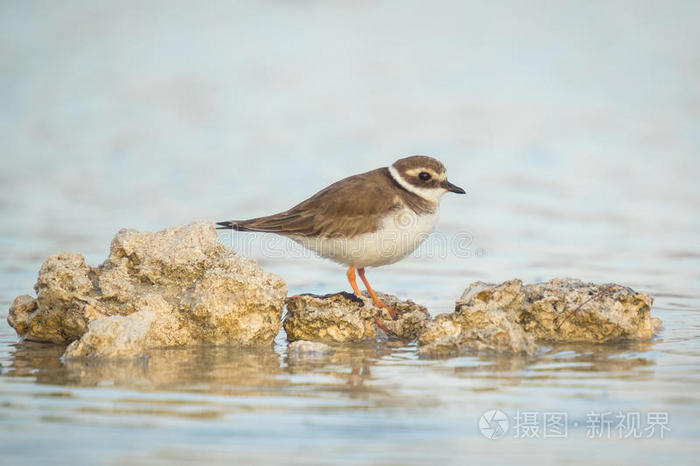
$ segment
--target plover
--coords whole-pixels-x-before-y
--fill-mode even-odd
[[[355,295],[360,296],[355,273],[359,275],[375,305],[387,309],[392,317],[396,317],[395,312],[378,298],[365,276],[365,268],[392,264],[413,252],[434,229],[437,221],[440,198],[447,192],[465,194],[464,190],[448,181],[445,166],[436,159],[425,156],[411,156],[397,160],[392,165],[345,178],[327,187],[289,210],[273,215],[246,220],[218,221],[219,229],[228,229],[274,233],[286,236],[318,254],[348,267],[346,275]]]

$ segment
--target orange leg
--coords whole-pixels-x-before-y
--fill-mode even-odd
[[[374,292],[365,276],[365,272],[364,268],[357,269],[359,275],[371,297],[376,307],[386,308],[392,318],[393,319],[397,319],[397,312],[389,306],[381,301]]]
[[[347,270],[346,275],[355,295],[359,297],[361,296],[361,292],[360,292],[356,282],[355,269],[355,267],[350,266]]]

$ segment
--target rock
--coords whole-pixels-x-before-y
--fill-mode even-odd
[[[37,294],[36,308],[32,314],[22,317],[22,311],[13,305],[10,309],[8,321],[22,337],[38,341],[57,343],[64,343],[80,337],[86,330],[90,317],[103,317],[103,313],[95,308],[97,304],[97,294],[91,278],[91,270],[85,263],[82,255],[62,253],[49,257],[41,267],[37,282],[34,287]]]
[[[325,361],[333,352],[333,348],[325,343],[308,341],[306,340],[297,340],[289,344],[287,348],[287,361],[290,366],[306,365],[310,363]]]
[[[374,306],[371,299],[366,296],[360,297],[344,292],[322,296],[308,294],[289,297],[287,301],[287,315],[284,320],[284,325],[289,341],[304,340],[334,342],[357,342],[377,339],[377,318],[386,328],[391,336],[404,340],[415,340],[422,332],[430,318],[425,307],[419,305],[411,301],[401,301],[394,296],[378,293],[381,299],[400,313],[397,320],[392,320],[387,311]]]
[[[438,315],[429,325],[420,338],[420,354],[436,356],[447,355],[464,351],[483,352],[489,351],[534,354],[537,348],[533,337],[529,335],[516,323],[509,318],[507,313],[500,311],[496,311],[487,314],[473,315],[468,313],[464,315],[446,314]]]
[[[298,340],[289,344],[287,350],[289,354],[306,355],[304,354],[319,355],[323,355],[332,353],[332,347],[324,343],[319,342],[315,342],[303,340]]]
[[[184,326],[180,325],[175,313],[150,310],[146,310],[133,313],[127,316],[112,316],[99,319],[90,323],[87,332],[78,340],[74,341],[69,345],[64,354],[66,358],[91,357],[128,358],[146,353],[151,348],[176,346],[190,343],[189,336]]]
[[[30,325],[32,322],[34,314],[38,307],[38,303],[36,299],[28,295],[21,295],[16,297],[10,308],[8,318],[8,322],[12,327],[16,329],[17,333],[21,335],[28,333]]]
[[[508,281],[498,285],[476,282],[470,285],[456,304],[455,313],[436,316],[419,339],[422,354],[437,355],[465,350],[478,352],[487,351],[535,354],[538,343],[581,342],[597,343],[623,339],[649,339],[661,325],[661,320],[650,317],[652,297],[616,284],[597,285],[573,279],[554,279],[549,282],[525,285],[519,280]]]
[[[18,297],[11,307],[8,321],[22,337],[30,340],[66,343],[84,338],[69,347],[66,357],[104,356],[125,357],[152,347],[205,343],[246,345],[271,343],[281,327],[280,321],[286,295],[286,285],[280,277],[264,272],[254,261],[241,257],[220,243],[213,225],[207,222],[198,222],[153,233],[122,229],[112,241],[109,259],[96,268],[87,266],[82,255],[64,253],[49,257],[42,266],[35,288],[37,295],[36,301],[27,295]]]

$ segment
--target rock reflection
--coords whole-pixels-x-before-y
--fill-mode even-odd
[[[244,393],[249,396],[282,387],[287,382],[279,377],[281,370],[279,356],[271,348],[261,349],[247,349],[223,346],[193,346],[184,348],[151,350],[147,357],[131,360],[70,360],[64,363],[60,359],[64,346],[28,342],[17,344],[5,376],[30,376],[35,378],[37,383],[44,384],[78,386],[109,386],[150,391],[172,390],[194,392],[202,391],[218,394],[233,394]]]
[[[437,381],[436,376],[458,377],[472,391],[495,391],[523,384],[571,386],[580,384],[584,380],[646,380],[652,377],[654,361],[645,357],[653,345],[648,342],[626,342],[614,344],[565,344],[553,346],[538,356],[487,354],[427,360],[417,358],[414,348],[372,343],[333,345],[333,353],[288,354],[284,344],[264,349],[242,349],[237,347],[205,346],[155,350],[142,359],[125,361],[73,360],[61,363],[62,346],[29,342],[16,345],[2,375],[6,377],[31,377],[38,384],[86,387],[111,387],[141,391],[159,391],[201,393],[239,397],[302,397],[310,401],[315,398],[340,400],[344,398],[372,405],[403,404],[416,405],[415,393],[407,396],[401,383],[394,383],[396,375],[405,370],[413,374],[417,370],[425,374],[425,380]],[[375,366],[383,359],[382,370],[375,372]]]
[[[554,346],[537,361],[542,367],[535,365],[532,370],[547,372],[571,371],[578,372],[598,372],[605,373],[605,376],[621,379],[633,378],[641,380],[650,376],[650,371],[639,371],[638,369],[655,365],[653,361],[640,355],[651,350],[653,344],[648,341],[628,341],[624,342],[598,345],[580,344],[564,344]]]
[[[477,356],[479,364],[470,364],[454,368],[456,374],[474,375],[478,374],[482,376],[508,379],[512,382],[525,377],[531,380],[535,378],[567,378],[565,373],[586,373],[586,377],[595,377],[594,373],[601,373],[605,378],[624,380],[631,379],[644,380],[652,376],[651,371],[639,370],[654,365],[654,361],[644,357],[643,353],[650,351],[652,347],[652,342],[629,341],[609,344],[558,344],[550,347],[543,353],[537,356],[525,356],[494,354],[481,354]]]
[[[286,369],[288,373],[297,375],[312,373],[328,376],[338,379],[344,383],[323,386],[323,390],[340,391],[347,391],[351,399],[371,394],[382,394],[389,395],[391,394],[377,387],[367,386],[366,382],[372,380],[371,369],[381,358],[392,354],[392,348],[384,344],[377,345],[372,343],[364,344],[339,344],[333,345],[333,352],[329,354],[317,355],[303,355],[287,354],[285,358],[287,365]]]
[[[331,354],[287,354],[285,346],[261,349],[219,346],[194,346],[179,348],[151,350],[146,357],[130,360],[61,360],[65,346],[26,341],[17,344],[2,375],[8,377],[32,377],[37,384],[84,387],[112,387],[145,391],[177,391],[246,396],[275,395],[302,390],[315,392],[330,391],[349,391],[351,398],[361,393],[375,393],[375,388],[367,388],[364,383],[372,378],[371,369],[382,357],[392,354],[392,348],[385,345],[365,344],[335,345]],[[305,376],[331,377],[322,383],[312,380],[304,380]]]

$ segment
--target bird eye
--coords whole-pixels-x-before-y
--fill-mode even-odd
[[[420,172],[419,177],[421,180],[426,181],[430,179],[431,177],[431,176],[428,172],[422,171],[424,172]]]

